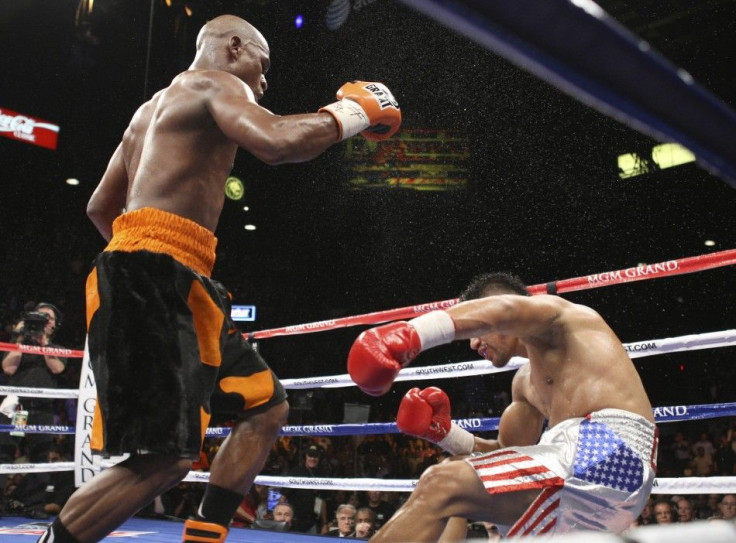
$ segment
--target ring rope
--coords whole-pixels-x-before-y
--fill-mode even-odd
[[[647,340],[623,344],[630,358],[638,358],[671,353],[732,346],[736,345],[736,329],[688,335],[670,338]],[[514,370],[528,361],[525,357],[513,357],[504,368],[496,368],[489,361],[479,360],[453,363],[441,365],[402,368],[395,381],[405,381],[481,375]],[[283,386],[287,389],[333,388],[355,386],[347,373],[338,375],[307,378],[281,379]],[[0,386],[0,394],[46,398],[77,398],[79,394],[78,389],[58,389]]]
[[[262,476],[258,475],[254,482],[259,485],[276,487],[335,490],[372,490],[410,492],[414,490],[418,481],[414,480],[363,478],[305,478],[282,476]],[[652,489],[652,494],[718,494],[733,493],[736,488],[736,476],[716,476],[710,477],[656,478]],[[209,472],[192,472],[183,480],[193,482],[197,481],[204,482],[209,480]]]
[[[365,478],[316,478],[260,475],[255,478],[255,484],[280,488],[322,489],[331,490],[372,490],[410,492],[416,487],[417,480]],[[736,491],[736,477],[724,476],[706,477],[655,478],[652,494],[691,494],[730,493]],[[0,464],[0,473],[33,472],[37,473],[70,471],[74,469],[74,462],[57,462],[48,464],[21,463],[15,464]],[[182,481],[205,483],[209,481],[209,472],[191,471]],[[102,462],[98,468],[100,470],[114,466],[111,462]]]
[[[70,358],[82,358],[84,353],[81,351],[58,347],[46,347],[34,345],[29,345],[13,343],[0,342],[0,351],[5,351],[20,352],[26,354],[45,355],[58,356]]]
[[[531,295],[554,294],[584,290],[632,282],[697,272],[736,264],[736,248],[708,254],[627,268],[529,286],[527,290]],[[409,318],[437,309],[446,309],[458,303],[459,298],[352,316],[259,331],[243,334],[250,340],[254,340],[324,331],[359,325],[369,325]]]
[[[75,399],[79,397],[79,389],[61,389],[39,388],[12,386],[0,386],[0,395],[13,395],[25,397],[50,398],[53,399]]]
[[[736,329],[662,339],[640,341],[623,345],[630,358],[639,358],[662,354],[731,346],[736,345]],[[479,360],[421,367],[409,367],[401,369],[395,381],[408,381],[480,375],[516,370],[529,360],[522,357],[512,357],[508,364],[501,368],[496,368],[488,360]],[[330,376],[280,380],[286,389],[332,388],[356,386],[348,374]]]
[[[651,264],[643,265],[528,286],[527,290],[531,295],[563,293],[596,288],[637,281],[697,272],[736,264],[736,248],[722,251]],[[445,309],[457,304],[459,299],[454,299],[428,303],[359,315],[270,329],[242,334],[249,339],[255,340],[273,337],[317,332],[358,325],[368,325],[408,318],[437,309]],[[83,351],[54,347],[46,347],[0,342],[0,351],[18,351],[31,354],[45,354],[76,358],[83,358]]]
[[[531,294],[557,293],[693,272],[729,265],[736,263],[736,249],[716,253],[565,280],[527,287]],[[736,329],[726,331],[623,344],[631,358],[674,352],[729,346],[736,344]],[[315,488],[357,490],[372,489],[392,491],[411,491],[417,482],[408,480],[362,479],[315,479],[286,477],[258,476],[255,483],[294,488]],[[527,361],[516,356],[506,368],[495,368],[485,360],[419,368],[405,368],[397,377],[397,381],[420,380],[483,374],[515,369]],[[394,310],[286,328],[299,330],[290,333],[302,333],[334,328],[356,324],[370,324],[400,318],[397,312],[412,311],[408,316],[454,305],[459,300],[449,300]],[[374,424],[289,426],[282,428],[280,435],[303,436],[357,435],[399,433],[395,423],[372,423]],[[657,479],[653,493],[723,493],[736,488],[736,477]],[[713,404],[709,405],[659,407],[654,409],[657,422],[668,422],[730,416],[736,413],[736,404]],[[348,386],[354,385],[348,375],[305,379],[283,380],[285,388],[293,389]],[[0,387],[0,393],[49,398],[77,398],[80,390],[50,389],[18,387]],[[57,462],[45,464],[0,464],[0,473],[70,471],[75,469],[75,462]],[[0,343],[0,351],[6,350],[71,357],[82,357],[85,352],[68,349]],[[0,431],[23,431],[29,433],[43,433],[68,434],[77,432],[74,427],[55,425],[0,425]],[[478,431],[492,431],[498,428],[498,418],[457,419],[456,424]],[[184,481],[209,481],[209,473],[190,472]],[[209,428],[206,435],[210,437],[223,437],[230,433],[230,428]],[[268,337],[264,331],[243,336],[262,338],[288,334],[273,333]],[[99,470],[114,464],[107,460],[94,465],[94,469]],[[354,322],[369,316],[370,321]]]
[[[400,433],[395,423],[361,423],[353,424],[284,425],[278,435],[298,437],[307,435],[315,437],[393,434]],[[736,416],[736,402],[708,404],[663,406],[654,408],[653,412],[657,423],[702,420],[721,417]],[[76,430],[75,426],[61,425],[22,425],[0,424],[0,431],[10,432],[19,431],[31,434],[74,434]],[[498,429],[499,417],[453,419],[458,426],[475,431],[494,431]],[[230,427],[211,427],[206,430],[206,437],[226,437],[232,432]]]

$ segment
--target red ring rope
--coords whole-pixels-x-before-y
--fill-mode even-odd
[[[696,272],[736,264],[736,248],[714,253],[653,264],[644,265],[556,281],[527,287],[528,292],[533,295],[549,293],[563,293],[596,288],[624,283]],[[256,340],[274,337],[309,333],[359,325],[369,325],[414,317],[432,310],[448,308],[458,303],[459,298],[448,300],[428,303],[359,315],[265,330],[243,334],[250,339]],[[34,354],[46,354],[70,357],[82,357],[83,352],[64,349],[29,346],[0,342],[0,351],[19,351]]]
[[[527,287],[528,292],[533,295],[549,293],[561,293],[596,288],[624,283],[696,272],[736,264],[736,248],[714,253],[653,264],[644,265],[557,281]],[[245,334],[250,340],[259,340],[273,337],[317,332],[358,325],[368,325],[415,317],[420,314],[437,309],[446,309],[458,303],[459,298],[417,305],[347,317],[271,329]]]

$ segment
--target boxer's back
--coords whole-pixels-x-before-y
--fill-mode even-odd
[[[206,106],[208,95],[217,91],[218,83],[216,78],[211,77],[212,72],[193,70],[178,75],[169,87],[161,91],[140,107],[133,117],[123,139],[123,151],[128,177],[128,192],[125,205],[128,211],[145,207],[155,207],[191,219],[214,232],[224,201],[224,182],[232,167],[237,147],[224,136],[211,117]]]

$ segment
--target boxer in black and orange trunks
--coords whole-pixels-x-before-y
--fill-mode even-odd
[[[256,409],[263,411],[284,401],[286,397],[283,387],[264,361],[243,338],[230,317],[230,300],[225,286],[209,277],[213,261],[215,238],[208,230],[184,218],[152,208],[144,208],[119,216],[113,224],[114,236],[106,249],[97,258],[87,286],[87,304],[90,309],[89,336],[90,359],[97,379],[98,402],[91,444],[96,453],[118,455],[134,450],[165,454],[181,454],[197,460],[207,423],[214,412],[219,421],[236,419]],[[135,389],[134,402],[125,395]],[[142,418],[143,413],[152,413],[156,417]],[[149,363],[153,354],[156,364]]]
[[[237,332],[229,316],[229,304],[210,277],[215,260],[215,232],[224,203],[224,186],[240,147],[268,165],[311,160],[335,143],[358,134],[375,141],[390,138],[399,128],[402,114],[389,90],[382,83],[354,82],[341,86],[336,101],[315,113],[279,116],[258,105],[267,88],[265,75],[270,66],[269,45],[259,31],[239,17],[224,15],[205,23],[198,36],[194,63],[137,110],[87,206],[88,216],[109,244],[97,258],[87,282],[87,317],[90,357],[100,396],[93,424],[92,448],[112,454],[129,453],[130,457],[98,475],[75,492],[39,542],[58,543],[98,541],[184,477],[199,454],[204,432],[213,414],[234,417],[235,423],[212,463],[209,481],[196,517],[185,522],[183,541],[224,542],[231,518],[262,467],[289,411],[284,392],[276,377]]]

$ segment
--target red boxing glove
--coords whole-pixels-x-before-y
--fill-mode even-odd
[[[429,387],[421,391],[417,388],[411,389],[402,399],[397,416],[397,427],[401,432],[422,438],[438,445],[453,455],[466,455],[472,453],[475,445],[475,439],[473,435],[455,424],[451,420],[450,400],[444,391],[436,387]]]
[[[399,371],[413,360],[421,350],[421,344],[419,336],[412,325],[404,321],[400,321],[370,329],[361,333],[355,341],[348,355],[348,371],[352,379],[361,390],[367,394],[374,396],[384,395],[391,387]]]
[[[402,400],[397,415],[397,426],[401,432],[419,437],[438,444],[449,433],[451,425],[450,406],[450,401],[445,392],[436,387],[431,387],[421,390],[415,387],[408,391]]]

